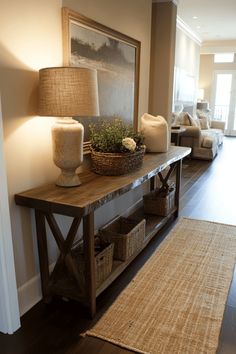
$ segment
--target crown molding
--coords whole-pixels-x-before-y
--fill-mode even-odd
[[[179,0],[152,0],[152,3],[158,3],[167,2],[171,2],[175,4],[177,6],[178,6]]]
[[[192,30],[178,15],[177,17],[177,28],[179,28],[181,30],[189,37],[195,42],[199,45],[201,46],[202,42],[202,41],[198,35],[193,31]]]

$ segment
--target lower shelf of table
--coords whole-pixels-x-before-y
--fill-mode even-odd
[[[130,215],[130,217],[145,218],[146,220],[146,230],[145,239],[143,245],[143,247],[138,250],[131,256],[128,260],[124,261],[113,260],[113,264],[112,271],[105,281],[97,288],[96,292],[96,296],[100,295],[102,291],[103,291],[117,278],[148,244],[153,237],[173,218],[177,211],[176,207],[165,217],[161,216],[151,215],[144,214],[142,206]]]
[[[104,281],[96,290],[96,297],[100,295],[128,266],[138,255],[147,245],[150,241],[167,223],[171,221],[174,217],[177,212],[177,208],[175,208],[170,212],[168,216],[162,217],[163,216],[150,215],[144,214],[142,205],[134,212],[129,216],[133,218],[146,219],[146,230],[145,239],[142,247],[133,254],[128,260],[124,261],[113,260],[112,270],[108,277]],[[71,277],[66,270],[62,268],[58,270],[56,276],[52,277],[49,284],[49,294],[54,295],[70,298],[81,302],[86,304],[85,289],[79,288],[77,283]]]

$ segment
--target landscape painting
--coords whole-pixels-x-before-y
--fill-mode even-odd
[[[97,70],[98,78],[98,93],[99,99],[100,119],[112,119],[115,117],[121,117],[125,122],[130,123],[137,129],[138,82],[140,42],[128,37],[86,18],[75,12],[64,8],[64,29],[67,35],[64,39],[65,48],[64,53],[67,65],[92,68]],[[88,125],[95,120],[90,117],[79,119],[85,128],[85,141],[89,140],[88,133]]]

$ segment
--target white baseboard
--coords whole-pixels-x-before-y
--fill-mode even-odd
[[[41,287],[40,282],[40,275],[37,275],[18,289],[18,297],[20,313],[20,316],[24,315],[31,308],[38,302],[42,299]]]
[[[38,274],[26,283],[20,287],[18,289],[18,298],[19,304],[20,316],[24,315],[27,311],[28,311],[42,299],[41,282],[40,278],[40,274]],[[50,272],[54,267],[55,263],[54,263],[50,265],[49,270]]]

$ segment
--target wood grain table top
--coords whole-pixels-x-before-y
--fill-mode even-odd
[[[80,178],[82,182],[81,186],[68,188],[56,186],[54,183],[44,185],[16,194],[15,197],[16,204],[30,208],[38,209],[42,211],[55,213],[72,216],[82,216],[88,214],[114,198],[119,196],[137,187],[166,168],[170,164],[182,159],[191,153],[191,149],[184,147],[177,147],[171,146],[167,153],[146,153],[144,159],[142,167],[138,170],[126,175],[118,176],[104,176],[96,174],[89,169],[80,174]]]

